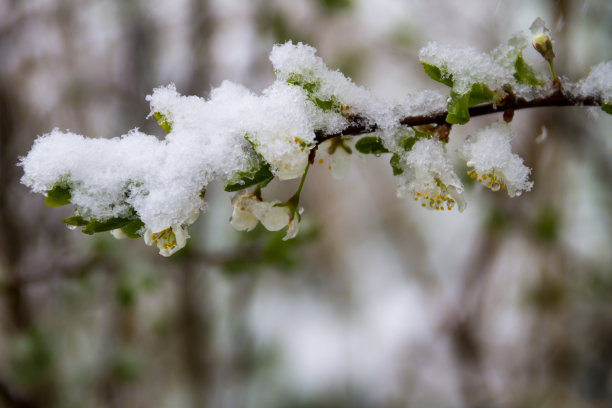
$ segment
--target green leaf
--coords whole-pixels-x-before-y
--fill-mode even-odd
[[[164,114],[159,112],[154,112],[154,115],[158,123],[166,133],[170,133],[172,129],[173,123],[166,118],[168,117]]]
[[[612,115],[612,103],[603,103],[601,106],[603,111],[607,113]]]
[[[99,221],[94,219],[90,220],[88,224],[83,228],[82,232],[89,235],[93,235],[95,233],[109,231],[119,228],[125,227],[134,220],[130,218],[117,218],[113,218],[103,221]]]
[[[393,154],[390,160],[390,164],[392,168],[394,176],[401,175],[404,171],[400,163],[401,157],[397,154]]]
[[[268,163],[261,161],[258,166],[247,172],[237,172],[225,186],[225,191],[229,192],[233,192],[241,190],[257,184],[267,184],[274,178],[274,174],[272,173]]]
[[[479,83],[475,83],[467,93],[463,94],[459,94],[454,91],[451,91],[450,96],[450,101],[448,105],[448,114],[445,122],[452,124],[465,124],[470,120],[469,111],[469,107],[482,103],[493,101],[494,93],[485,84]]]
[[[47,193],[47,195],[44,201],[45,205],[52,207],[59,207],[65,205],[70,204],[71,194],[71,189],[67,184],[63,183],[56,183]]]
[[[400,143],[400,144],[405,151],[410,151],[416,142],[416,141],[420,139],[421,138],[413,137],[405,137]]]
[[[478,83],[473,84],[469,94],[469,100],[468,105],[469,107],[488,102],[492,101],[494,94],[485,84]]]
[[[332,111],[339,112],[341,108],[341,106],[339,102],[338,102],[336,98],[332,98],[328,100],[322,100],[316,97],[311,96],[310,95],[308,99],[312,101],[315,105],[324,111]]]
[[[130,238],[139,238],[143,235],[138,232],[144,227],[144,223],[139,219],[135,219],[125,226],[121,228],[124,233]]]
[[[449,74],[447,70],[443,68],[442,69],[436,66],[422,62],[421,62],[427,75],[434,80],[442,83],[450,87],[454,86],[453,85],[453,78],[451,74]]]
[[[301,87],[310,95],[318,91],[321,85],[320,80],[316,79],[312,80],[308,80],[305,75],[297,73],[291,73],[287,81],[288,84],[295,85]],[[312,72],[311,75],[315,75]]]
[[[446,118],[446,122],[453,124],[464,124],[468,122],[470,118],[468,109],[469,107],[470,92],[463,94],[458,94],[451,90],[450,97],[450,101],[448,105],[448,114]]]
[[[89,222],[89,221],[80,216],[72,216],[61,220],[66,224],[72,226],[79,227],[86,226]]]
[[[328,99],[321,99],[315,95],[321,89],[321,82],[319,78],[314,77],[314,72],[307,72],[309,76],[298,73],[291,73],[287,80],[288,84],[299,86],[305,90],[309,100],[313,102],[316,106],[324,111],[334,111],[340,113],[342,105],[336,97],[332,96]]]
[[[536,87],[542,84],[538,79],[535,71],[524,59],[520,52],[514,64],[515,70],[514,76],[518,83],[529,85],[533,87]]]
[[[385,153],[389,153],[389,151],[384,145],[382,141],[379,137],[370,136],[366,136],[359,139],[354,147],[361,153],[366,154],[373,154],[377,155]]]

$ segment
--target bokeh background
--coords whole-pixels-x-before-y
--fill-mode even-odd
[[[353,157],[350,176],[341,182],[332,178],[326,164],[315,166],[306,183],[301,203],[306,209],[300,235],[289,243],[264,230],[238,234],[229,226],[230,196],[217,184],[207,191],[209,210],[192,227],[189,247],[167,260],[139,241],[116,241],[108,234],[89,236],[67,230],[60,220],[70,215],[70,208],[50,208],[18,182],[23,172],[15,165],[37,136],[57,127],[94,137],[116,137],[135,127],[163,138],[144,98],[154,87],[174,82],[181,93],[205,96],[226,78],[260,92],[274,80],[267,56],[275,42],[303,41],[315,46],[328,65],[345,73],[383,99],[396,101],[425,88],[443,89],[425,76],[418,61],[418,50],[431,40],[488,51],[541,16],[554,32],[557,73],[578,80],[596,63],[612,59],[612,5],[609,1],[371,0],[0,0],[0,407],[610,407],[612,399],[612,120],[596,109],[544,108],[516,112],[514,147],[533,170],[534,190],[515,199],[467,183],[468,208],[463,214],[430,212],[395,196],[395,184],[386,157]],[[457,142],[498,117],[479,117],[450,133]],[[295,182],[275,182],[264,192],[268,198],[287,199],[295,189]],[[532,50],[525,57],[544,69]]]

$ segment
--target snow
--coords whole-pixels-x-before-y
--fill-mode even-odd
[[[612,61],[605,61],[591,68],[589,75],[585,78],[578,82],[576,87],[579,93],[580,94],[585,97],[592,96],[598,98],[600,97],[605,103],[612,103]]]
[[[425,47],[420,50],[419,56],[421,61],[430,65],[444,68],[453,79],[453,90],[459,94],[464,94],[470,91],[473,84],[478,83],[482,83],[488,86],[492,90],[502,89],[505,84],[514,84],[515,80],[510,71],[497,63],[491,55],[477,51],[476,49],[469,47],[458,47],[446,45],[442,45],[435,42],[429,42]]]
[[[511,150],[512,131],[510,125],[501,121],[493,124],[481,130],[467,140],[463,147],[463,153],[469,167],[473,168],[471,176],[495,192],[501,188],[507,189],[509,196],[513,197],[521,195],[523,191],[530,191],[534,183],[529,180],[530,169],[524,165],[523,160]]]

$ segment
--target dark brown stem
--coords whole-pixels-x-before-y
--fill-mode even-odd
[[[511,95],[504,99],[502,103],[496,104],[491,103],[479,105],[469,108],[470,117],[480,116],[494,113],[498,113],[510,110],[514,111],[522,109],[541,107],[586,106],[601,106],[603,102],[601,97],[586,96],[576,95],[571,92],[559,89],[545,97],[529,100]],[[341,136],[355,136],[373,132],[378,130],[378,126],[372,123],[365,118],[358,116],[349,117],[349,126],[341,132],[333,134],[325,134],[320,131],[316,131],[316,142],[320,143],[326,140]],[[430,114],[404,117],[398,122],[402,125],[410,127],[432,124],[437,124],[441,125],[446,123],[447,111],[440,111]]]

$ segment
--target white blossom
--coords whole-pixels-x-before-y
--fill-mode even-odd
[[[248,231],[252,229],[256,226],[256,222],[260,221],[264,227],[270,231],[277,231],[287,226],[290,221],[290,209],[277,200],[271,202],[263,201],[253,193],[244,192],[235,196],[232,201],[234,211],[231,219],[231,223],[234,228],[241,231]],[[255,223],[252,222],[255,218]]]
[[[144,238],[145,244],[150,246],[154,244],[159,248],[159,254],[166,257],[170,256],[179,250],[185,247],[187,239],[190,237],[185,226],[177,224],[163,230],[154,233],[150,228],[145,231]]]
[[[257,147],[257,151],[270,163],[276,176],[283,180],[288,180],[298,178],[303,174],[308,163],[309,147],[301,138],[282,133],[276,133],[267,137],[266,143]]]
[[[325,163],[326,159],[329,162],[328,167],[335,179],[340,180],[344,179],[348,174],[350,170],[350,161],[352,150],[348,145],[348,142],[343,140],[339,143],[334,144],[331,138],[320,144],[317,151],[317,161],[320,163]]]
[[[500,121],[489,126],[467,139],[463,147],[462,152],[467,161],[467,165],[472,169],[468,173],[471,177],[493,191],[497,191],[501,189],[507,190],[508,194],[512,197],[521,195],[523,191],[529,191],[534,184],[529,179],[530,169],[524,165],[523,160],[517,155],[512,153],[511,146],[512,133],[510,125]]]
[[[423,139],[416,142],[412,148],[402,160],[404,172],[400,177],[400,185],[398,189],[398,197],[412,196],[415,202],[420,202],[421,206],[425,208],[439,210],[451,210],[456,204],[460,212],[464,210],[466,205],[462,195],[463,186],[453,169],[444,151],[443,143],[432,139]]]
[[[187,229],[189,225],[193,224],[197,219],[199,215],[199,211],[194,211],[183,223],[175,224],[164,229],[154,231],[148,227],[143,234],[143,238],[146,245],[150,246],[154,244],[159,248],[159,254],[163,256],[168,257],[185,247],[187,240],[190,236]]]
[[[287,232],[283,240],[287,240],[293,238],[297,235],[299,228],[299,223],[303,209],[295,209],[288,203],[283,203],[276,200],[270,202],[264,201],[254,193],[244,192],[238,194],[231,200],[234,208],[230,223],[236,230],[243,231],[249,231],[256,227],[258,220],[268,231],[278,231],[286,227]]]
[[[256,227],[259,221],[253,214],[253,213],[247,210],[243,207],[239,205],[234,205],[232,215],[230,219],[230,222],[234,229],[241,231],[250,231]]]

